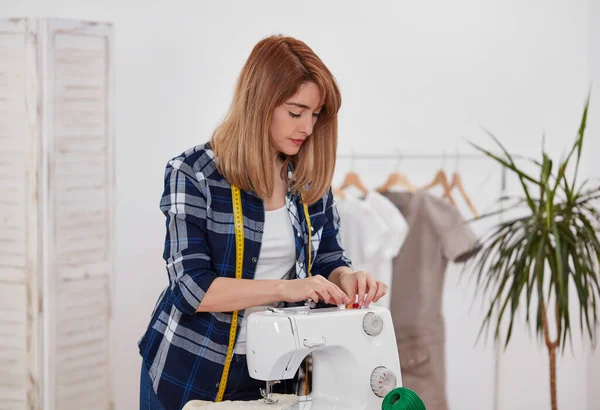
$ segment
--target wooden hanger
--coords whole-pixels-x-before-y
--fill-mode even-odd
[[[470,209],[474,216],[478,218],[478,213],[470,198],[466,192],[464,188],[460,174],[456,170],[453,175],[451,183],[448,191],[444,195],[444,197],[450,195],[450,191],[455,187],[457,188]]]
[[[350,172],[347,173],[340,187],[335,190],[340,198],[345,198],[344,190],[352,186],[356,188],[360,191],[363,196],[367,196],[369,191],[362,182],[360,178],[356,172],[354,172],[354,167],[355,157],[353,151],[350,166]]]
[[[338,188],[333,188],[333,193],[334,197],[340,198],[341,199],[345,199],[346,197],[345,193],[342,189]]]
[[[391,188],[395,186],[399,186],[407,188],[411,192],[415,192],[417,188],[413,185],[405,174],[398,171],[399,166],[402,160],[402,156],[400,153],[398,161],[396,165],[396,171],[389,174],[387,179],[384,184],[377,189],[378,192],[383,193],[388,192]]]
[[[349,187],[353,186],[359,190],[365,197],[368,193],[368,189],[365,187],[357,173],[350,171],[345,177],[344,181],[338,189],[340,190],[344,190]]]
[[[415,192],[416,188],[409,180],[405,174],[398,172],[394,172],[389,175],[386,181],[382,186],[377,189],[380,193],[388,192],[391,188],[395,186],[399,186],[407,188],[411,192]]]
[[[427,190],[435,186],[440,185],[444,188],[444,193],[443,197],[447,197],[452,204],[455,205],[455,201],[450,192],[450,185],[447,177],[445,172],[441,168],[435,175],[434,180],[424,187],[423,186],[423,190]]]

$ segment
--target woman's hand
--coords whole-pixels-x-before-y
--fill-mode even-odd
[[[353,272],[348,270],[345,270],[339,274],[339,281],[340,287],[350,298],[354,304],[354,299],[358,294],[358,302],[359,306],[368,306],[372,302],[376,302],[387,293],[388,288],[387,285],[380,281],[376,281],[371,273],[364,271]]]
[[[311,299],[316,303],[320,300],[330,304],[337,304],[337,305],[350,303],[348,296],[336,285],[320,275],[317,275],[304,279],[284,280],[280,283],[280,290],[281,300],[285,302],[297,302]]]

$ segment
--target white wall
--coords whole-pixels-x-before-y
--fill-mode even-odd
[[[494,131],[511,151],[536,155],[545,130],[549,148],[556,154],[572,141],[589,81],[588,63],[587,0],[489,1],[467,0],[423,2],[271,1],[167,2],[131,1],[21,0],[0,2],[0,17],[51,16],[111,21],[116,24],[117,109],[117,321],[115,393],[117,410],[137,407],[139,360],[136,346],[157,297],[167,282],[161,257],[164,228],[158,205],[162,188],[163,169],[167,160],[190,146],[205,141],[227,108],[236,76],[253,45],[265,35],[282,32],[305,40],[321,57],[340,81],[344,101],[340,119],[340,151],[383,153],[398,150],[409,153],[467,150],[463,137],[491,147],[479,125]],[[481,316],[476,305],[471,309],[472,287],[454,266],[449,271],[444,303],[448,327],[448,351],[449,397],[453,409],[494,409],[493,347],[474,343]],[[502,357],[499,394],[502,410],[548,408],[546,352],[519,330],[508,353]],[[586,405],[585,359],[578,343],[574,352],[559,363],[560,407],[582,410]],[[459,166],[479,208],[486,208],[497,194],[498,176],[490,162],[462,161]],[[356,169],[371,186],[382,183],[394,162],[370,163],[357,160]],[[405,161],[402,168],[418,185],[429,181],[440,162]],[[349,161],[340,159],[336,183],[348,169]],[[492,170],[490,181],[484,178]]]
[[[589,131],[587,145],[587,174],[598,182],[600,177],[600,167],[598,164],[598,154],[600,151],[600,2],[596,1],[590,0],[589,5],[589,50],[591,73],[591,77],[593,82],[593,90],[592,101],[590,109]],[[598,389],[598,384],[600,380],[600,349],[598,349],[590,355],[587,369],[588,405],[587,410],[595,410],[599,407],[600,399],[600,389]]]

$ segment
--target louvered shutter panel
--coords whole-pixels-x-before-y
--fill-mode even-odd
[[[49,38],[53,39],[49,60],[53,70],[52,82],[54,103],[53,130],[54,143],[52,155],[54,159],[51,186],[55,221],[53,235],[56,240],[54,252],[54,270],[50,272],[51,280],[56,283],[55,384],[55,408],[63,410],[88,409],[107,409],[110,404],[110,349],[109,330],[110,280],[112,269],[111,235],[112,217],[112,192],[110,128],[109,117],[110,61],[108,32],[80,33],[78,28],[50,21]]]
[[[37,212],[39,203],[37,178],[39,169],[37,163],[39,140],[36,106],[37,102],[38,82],[36,67],[35,25],[31,26],[26,21],[12,22],[0,21],[0,409],[15,410],[39,408],[39,383],[41,364],[39,359],[40,345],[38,296],[39,277]]]
[[[41,161],[25,160],[3,154],[0,164],[0,186],[30,191],[0,199],[0,215],[9,215],[0,235],[0,252],[25,258],[19,241],[24,242],[27,223],[35,225],[33,244],[39,245],[41,251],[31,253],[36,265],[30,276],[17,260],[1,273],[1,293],[11,293],[11,298],[0,301],[2,317],[16,317],[15,321],[1,322],[0,335],[7,331],[11,336],[0,342],[0,361],[6,356],[12,367],[1,373],[0,395],[0,408],[6,404],[10,408],[38,408],[37,402],[44,402],[43,409],[109,409],[111,405],[111,383],[110,338],[114,267],[114,182],[112,29],[110,25],[57,19],[26,19],[4,22],[4,26],[22,26],[38,61],[25,61],[32,69],[24,79],[26,90],[29,79],[40,86],[39,93],[33,92],[34,121],[32,126],[14,116],[15,127],[24,127],[35,155],[39,155]],[[7,350],[14,345],[23,351],[24,341],[33,340],[33,353]],[[40,186],[29,188],[19,181],[17,174],[23,179],[30,175],[33,183],[40,180]],[[29,210],[13,196],[35,199]],[[4,162],[19,161],[19,166],[6,165],[7,171],[16,175],[4,179]],[[42,283],[41,294],[30,303],[31,285],[36,289]],[[0,136],[2,152],[15,149]],[[39,222],[27,218],[40,214]],[[37,314],[38,304],[43,307],[41,316]],[[16,407],[8,404],[8,400],[15,400]],[[43,329],[43,337],[39,337],[38,329]],[[18,387],[15,380],[24,380]],[[4,269],[4,255],[0,265]],[[41,359],[35,355],[42,351]],[[19,51],[24,52],[23,42]]]

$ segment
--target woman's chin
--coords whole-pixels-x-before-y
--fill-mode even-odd
[[[292,143],[291,143],[281,148],[281,150],[279,151],[288,156],[293,156],[297,154],[300,149],[300,146],[298,146]]]

